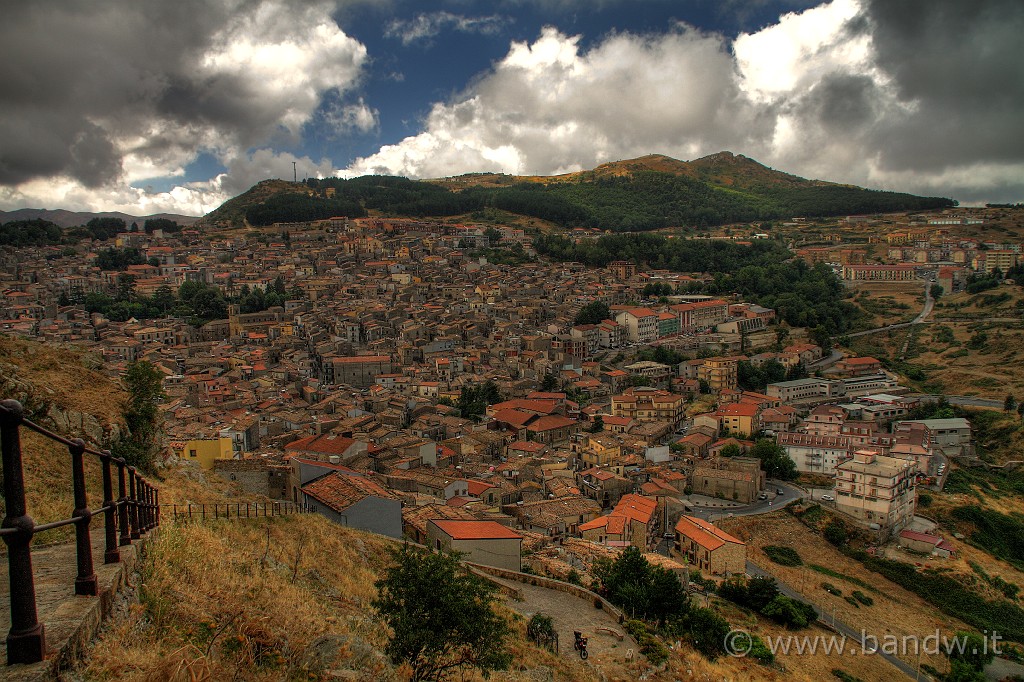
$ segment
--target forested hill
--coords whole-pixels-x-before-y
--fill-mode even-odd
[[[207,216],[203,221],[240,223],[243,216],[253,226],[328,218],[340,215],[355,217],[372,214],[393,216],[436,217],[461,215],[492,208],[548,221],[564,227],[586,227],[620,231],[642,231],[675,226],[701,228],[730,223],[780,219],[798,216],[828,216],[936,209],[955,206],[951,199],[873,190],[806,179],[773,170],[745,157],[724,152],[690,162],[683,162],[657,155],[603,165],[591,171],[547,178],[476,174],[434,181],[415,181],[397,177],[369,176],[351,179],[308,179],[304,184],[266,181]]]

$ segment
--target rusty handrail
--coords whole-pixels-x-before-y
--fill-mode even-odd
[[[3,486],[7,512],[0,528],[0,536],[7,545],[10,592],[11,627],[6,639],[8,665],[36,663],[44,659],[46,651],[44,626],[38,620],[30,546],[35,533],[67,525],[75,524],[77,568],[75,594],[97,596],[98,586],[93,564],[90,524],[93,515],[104,514],[105,536],[104,564],[120,562],[119,547],[130,543],[159,524],[159,491],[122,458],[115,458],[110,452],[91,449],[80,439],[69,439],[52,432],[25,418],[23,406],[17,400],[2,400],[0,404],[0,447],[2,451]],[[68,448],[71,459],[75,507],[70,518],[38,525],[27,513],[20,433],[22,426]],[[86,454],[99,458],[102,467],[103,503],[97,511],[89,509],[84,472],[84,458]],[[114,500],[113,465],[118,469],[119,498]]]

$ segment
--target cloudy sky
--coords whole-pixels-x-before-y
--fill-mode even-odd
[[[123,211],[140,215],[164,211],[201,215],[264,178],[300,176],[393,174],[425,179],[477,171],[551,175],[654,152],[688,160],[727,149],[796,175],[959,199],[963,203],[1024,200],[1024,2],[1013,0],[694,0],[55,0],[37,2],[4,1],[0,43],[0,206]]]

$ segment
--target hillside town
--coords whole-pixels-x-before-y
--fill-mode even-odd
[[[480,563],[564,575],[610,549],[634,546],[717,576],[744,572],[745,543],[713,525],[714,518],[775,510],[772,505],[808,495],[884,541],[923,542],[942,552],[943,540],[913,527],[917,489],[941,487],[950,457],[972,455],[971,423],[964,419],[910,419],[919,402],[878,359],[825,351],[800,330],[781,331],[773,310],[733,297],[677,294],[652,296],[652,284],[678,292],[714,273],[678,274],[615,260],[605,268],[532,260],[512,265],[487,260],[492,241],[530,257],[532,240],[523,230],[398,219],[339,219],[276,226],[272,232],[205,238],[198,232],[126,231],[116,236],[117,248],[139,250],[147,262],[107,271],[96,266],[97,254],[42,246],[0,255],[3,333],[74,345],[94,355],[113,376],[140,360],[152,364],[163,378],[164,459],[188,463],[254,493],[307,506],[339,524],[432,545],[458,548]],[[115,321],[86,308],[87,296],[130,288],[143,297],[176,292],[191,283],[232,296],[273,293],[278,304],[249,312],[232,302],[223,318],[200,323],[171,314],[160,319]],[[1015,266],[1016,249],[971,251],[960,245],[937,256],[960,264],[937,268],[941,284],[954,288],[961,269]],[[917,243],[913,231],[891,235],[889,256],[924,264],[945,247]],[[804,260],[842,256],[841,271],[847,279],[872,278],[853,249],[797,250]],[[788,380],[768,382],[763,392],[741,389],[738,370],[770,363],[783,367]],[[800,474],[804,490],[776,478],[781,470],[766,466],[765,452],[784,453],[790,480]],[[580,322],[581,309],[602,304],[605,318]],[[915,264],[871,265],[878,272],[914,272]]]

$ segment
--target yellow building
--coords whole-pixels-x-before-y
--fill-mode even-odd
[[[708,383],[712,391],[719,392],[726,389],[731,389],[735,390],[738,386],[738,358],[734,357],[707,358],[697,371],[697,378]]]
[[[219,437],[218,438],[196,439],[184,442],[172,442],[172,448],[182,461],[198,462],[203,470],[213,469],[215,459],[231,459],[233,455],[232,442],[231,438]]]
[[[617,439],[609,435],[587,434],[581,433],[574,437],[571,448],[579,460],[583,462],[587,467],[602,466],[606,467],[612,465],[617,464],[622,452],[621,445]]]

